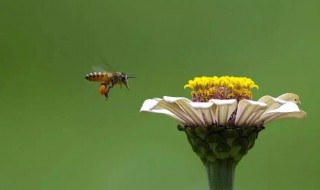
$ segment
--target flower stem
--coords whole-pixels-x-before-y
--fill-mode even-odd
[[[237,162],[231,159],[226,159],[222,160],[218,160],[213,162],[206,162],[204,163],[206,167],[209,182],[210,190],[231,190],[233,189],[233,185],[235,169]]]

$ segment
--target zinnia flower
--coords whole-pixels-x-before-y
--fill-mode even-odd
[[[162,98],[157,98],[145,100],[140,111],[165,114],[179,121],[183,125],[179,125],[179,129],[186,132],[189,141],[193,149],[202,160],[207,169],[211,189],[232,189],[233,179],[235,166],[254,144],[259,132],[262,130],[267,123],[280,119],[291,118],[302,118],[306,117],[306,112],[299,109],[298,105],[300,102],[298,95],[291,93],[286,93],[275,98],[268,95],[262,97],[257,101],[252,101],[252,96],[251,89],[259,87],[250,78],[242,77],[231,77],[227,76],[215,77],[197,77],[190,81],[183,87],[191,89],[192,100],[182,97],[173,97],[165,96]]]

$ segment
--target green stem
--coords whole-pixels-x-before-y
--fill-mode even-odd
[[[235,169],[237,163],[233,160],[229,159],[224,159],[226,160],[220,160],[212,162],[206,162],[205,164],[207,171],[210,189],[211,190],[231,190],[233,189],[233,185]]]

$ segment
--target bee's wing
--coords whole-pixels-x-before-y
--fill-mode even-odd
[[[105,72],[108,70],[102,66],[98,66],[94,65],[92,66],[91,66],[93,71],[96,72]]]
[[[104,59],[105,58],[97,57],[98,61],[103,63],[102,66],[99,66],[94,69],[99,69],[100,72],[102,68],[102,72],[103,71],[115,72],[117,70],[114,70],[114,69],[109,62]]]

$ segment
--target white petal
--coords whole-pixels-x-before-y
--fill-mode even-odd
[[[282,104],[283,104],[287,101],[281,99],[272,97],[272,96],[267,95],[262,97],[258,100],[258,102],[262,102],[268,104],[266,105],[270,106],[275,103]]]
[[[169,103],[164,103],[165,101],[161,99],[157,98],[153,99],[149,99],[145,100],[140,110],[142,112],[148,112],[159,113],[167,115],[173,118],[178,120],[184,124],[189,125],[193,125],[194,123],[178,106],[174,104],[170,105]]]
[[[290,101],[296,103],[294,104],[299,104],[301,103],[298,95],[293,93],[287,93],[283,94],[276,98],[286,101]]]
[[[156,113],[159,113],[170,116],[171,117],[179,121],[184,124],[187,124],[184,120],[178,117],[174,114],[167,110],[163,109],[158,109],[160,110],[155,109],[148,112]]]
[[[260,116],[262,117],[259,118],[259,122],[263,122],[265,124],[275,120],[287,118],[305,118],[307,113],[302,110],[300,110],[298,106],[293,102],[289,101],[282,105],[278,108],[273,110],[270,110]]]
[[[268,109],[266,109],[266,112],[270,110],[272,110],[278,108],[282,105],[289,101],[294,102],[296,104],[300,103],[299,96],[293,93],[285,93],[276,98],[266,95],[268,96],[265,96],[261,97],[258,101],[266,103],[268,105]]]
[[[180,107],[198,126],[205,125],[204,119],[201,111],[193,108],[190,103],[191,103],[191,101],[187,99],[188,100],[182,99],[178,99],[177,101],[176,99],[176,104],[180,106]]]
[[[185,121],[186,125],[193,125],[197,124],[193,120],[188,114],[184,112],[178,104],[175,103],[177,102],[171,103],[164,101],[166,100],[162,100],[157,104],[157,108],[165,109],[171,112],[184,121]]]
[[[192,101],[186,98],[182,97],[174,97],[164,96],[163,99],[165,101],[168,103],[177,104],[184,113],[189,116],[189,117],[195,125],[205,125],[204,119],[202,114],[201,111],[194,109],[193,108],[190,104],[192,103]]]
[[[276,109],[282,105],[286,103],[286,101],[281,99],[272,97],[268,95],[262,97],[257,101],[267,104],[267,106],[263,111],[259,111],[254,115],[256,116],[252,117],[249,123],[249,125],[253,125],[261,115],[269,111],[269,110],[273,110]]]
[[[236,99],[220,100],[216,99],[212,99],[208,101],[211,102],[214,104],[211,108],[211,114],[215,123],[219,125],[225,125],[233,112],[236,110],[237,106],[237,101]]]
[[[260,114],[262,113],[258,111],[263,111],[267,106],[268,105],[262,102],[249,100],[244,99],[239,102],[236,116],[235,125],[238,126],[246,126],[250,124],[252,120],[256,120],[256,114]]]
[[[140,110],[140,112],[146,111],[150,111],[158,104],[159,100],[157,99],[148,99],[146,100],[145,100]]]
[[[190,102],[190,104],[193,108],[198,109],[206,109],[210,108],[213,104],[213,102]]]
[[[213,102],[215,105],[234,105],[232,104],[237,103],[237,100],[235,99],[226,99],[222,100],[218,99],[210,99],[209,102]]]
[[[211,114],[211,107],[213,106],[213,102],[191,102],[190,104],[193,108],[198,110],[201,111],[202,115],[204,119],[204,121],[207,126],[215,124],[214,123],[214,122],[213,118]]]
[[[257,111],[252,114],[248,119],[246,126],[257,126],[257,122],[262,114],[265,112],[265,109],[264,109]]]
[[[184,100],[188,102],[192,102],[192,101],[184,97],[176,97],[164,96],[163,99],[164,100],[169,103],[173,103],[179,100]]]

